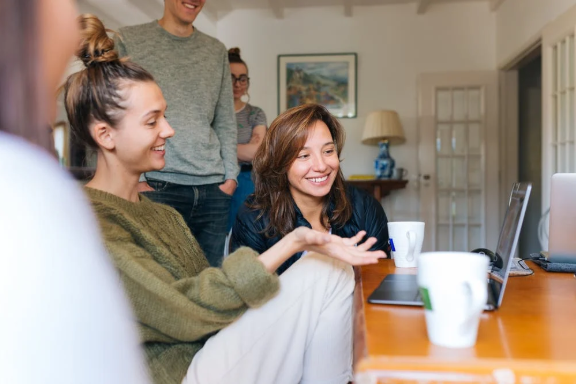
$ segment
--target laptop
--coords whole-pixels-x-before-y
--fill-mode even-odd
[[[551,185],[549,223],[549,235],[548,254],[547,261],[554,263],[565,263],[576,264],[576,200],[574,197],[576,194],[576,173],[557,173],[552,176]]]
[[[515,183],[512,188],[507,209],[501,230],[496,250],[496,256],[502,258],[497,262],[492,263],[487,280],[488,298],[485,310],[494,310],[501,306],[504,293],[517,245],[532,186],[530,183]],[[391,274],[386,276],[377,289],[368,297],[368,302],[379,304],[388,304],[414,306],[423,306],[419,293],[416,275]]]

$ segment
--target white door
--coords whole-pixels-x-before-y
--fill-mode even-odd
[[[418,82],[419,98],[419,131],[420,215],[426,226],[423,250],[466,251],[481,247],[495,249],[500,228],[498,196],[499,189],[498,170],[498,76],[496,71],[477,72],[459,72],[421,75]]]
[[[576,172],[576,159],[575,136],[576,127],[575,100],[575,68],[576,64],[575,55],[576,7],[574,7],[545,27],[542,34],[542,57],[543,61],[542,86],[543,97],[542,114],[542,206],[543,213],[550,207],[550,182],[552,174],[559,172]]]

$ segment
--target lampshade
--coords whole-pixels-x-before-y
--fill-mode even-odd
[[[378,111],[372,112],[367,116],[362,138],[362,144],[376,145],[383,140],[388,140],[390,144],[400,144],[405,142],[405,138],[402,126],[397,112],[389,110],[382,110]]]

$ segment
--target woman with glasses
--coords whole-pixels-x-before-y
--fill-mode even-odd
[[[250,98],[248,92],[249,84],[248,69],[246,64],[241,57],[239,48],[231,48],[228,52],[233,87],[234,101],[238,131],[238,159],[240,167],[240,173],[237,179],[238,185],[232,198],[230,212],[228,229],[230,229],[234,223],[238,210],[245,200],[247,196],[254,192],[254,184],[251,175],[253,158],[265,135],[267,124],[265,115],[262,109],[248,103]]]

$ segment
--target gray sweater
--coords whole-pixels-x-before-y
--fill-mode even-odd
[[[166,167],[160,172],[147,172],[145,177],[186,185],[202,185],[222,182],[226,179],[235,179],[239,171],[237,160],[237,129],[234,110],[231,78],[226,48],[221,42],[195,29],[193,34],[188,37],[174,36],[162,28],[156,21],[149,23],[120,29],[121,40],[115,39],[120,56],[129,56],[131,60],[141,65],[153,75],[162,90],[168,106],[166,113],[168,121],[175,131],[175,136],[167,141],[166,152]]]

